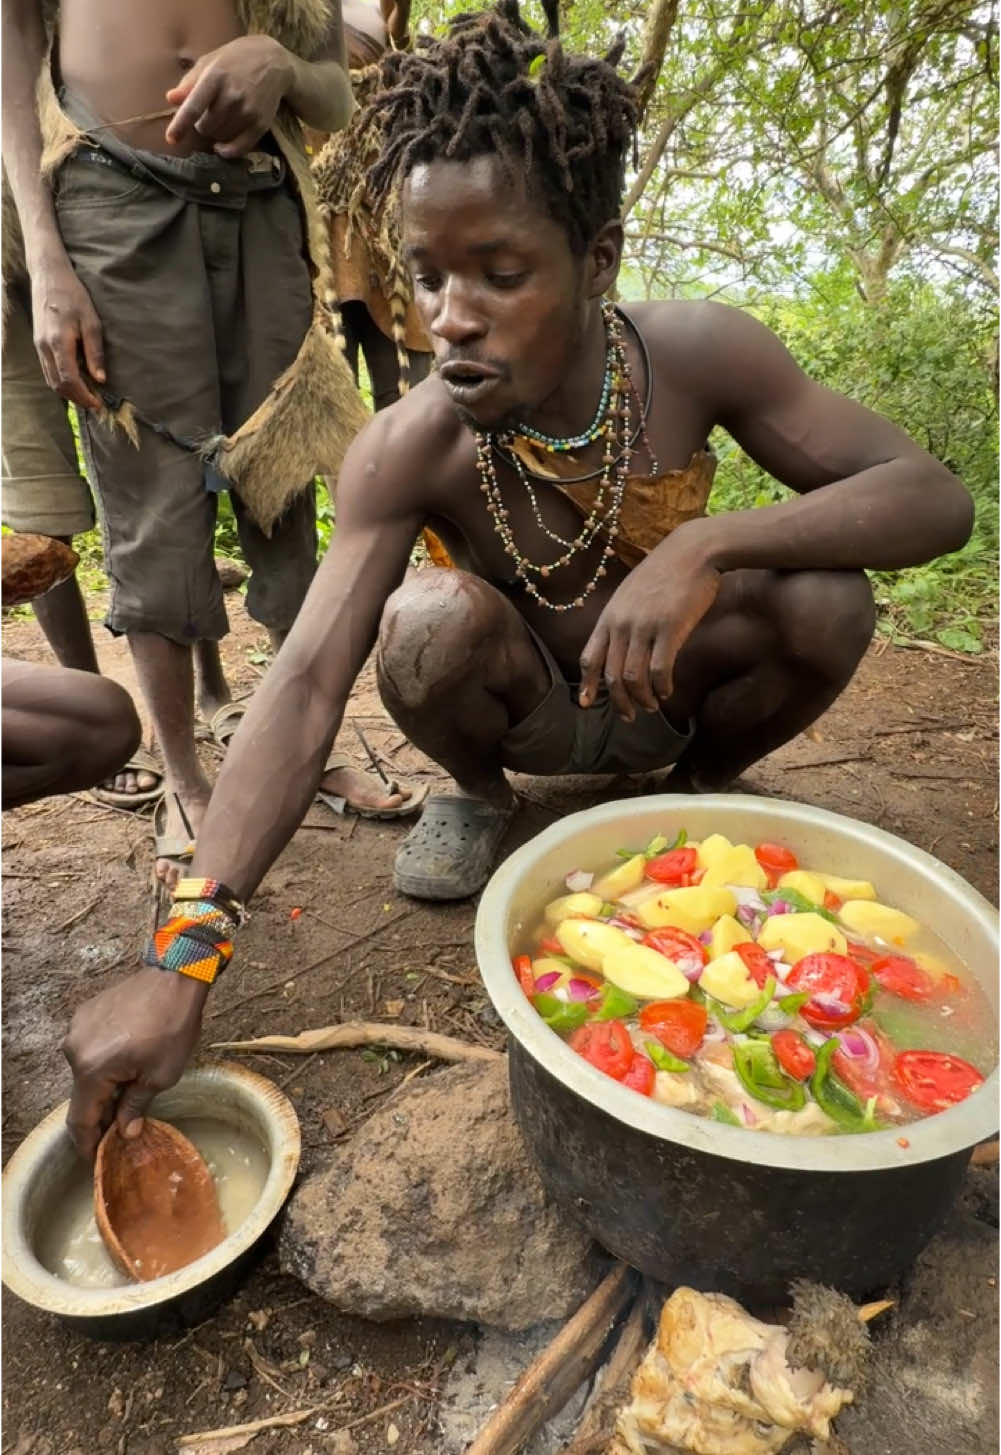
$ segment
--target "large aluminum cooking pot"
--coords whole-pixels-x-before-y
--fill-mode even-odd
[[[721,1124],[645,1099],[592,1068],[544,1024],[518,986],[510,964],[512,947],[548,899],[564,892],[564,875],[575,867],[595,868],[613,859],[616,849],[684,828],[696,840],[718,831],[735,842],[777,840],[787,843],[805,865],[874,882],[881,898],[931,924],[980,982],[997,1013],[998,930],[995,910],[959,876],[928,854],[881,830],[811,806],[749,796],[663,795],[610,803],[564,818],[515,852],[495,873],[481,898],[475,929],[476,954],[487,992],[510,1033],[510,1078],[515,1115],[548,1190],[604,1247],[656,1279],[766,1302],[783,1299],[791,1278],[808,1277],[859,1295],[883,1286],[904,1270],[943,1222],[957,1192],[972,1147],[998,1127],[998,1070],[965,1103],[907,1127],[857,1135],[786,1137]]]

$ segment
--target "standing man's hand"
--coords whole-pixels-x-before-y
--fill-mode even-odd
[[[593,705],[603,679],[616,712],[624,720],[632,722],[638,711],[655,711],[672,696],[675,660],[686,640],[714,603],[722,579],[718,570],[700,555],[692,535],[679,528],[628,574],[606,605],[581,655],[581,684],[578,701],[583,708]]]
[[[131,1123],[140,1122],[153,1095],[172,1086],[181,1076],[198,1039],[207,986],[191,978],[149,966],[79,1006],[62,1047],[73,1072],[74,1085],[66,1124],[82,1156],[92,1161],[102,1134],[114,1118],[125,1136]]]
[[[64,252],[61,257],[41,260],[31,270],[32,311],[35,345],[47,384],[64,398],[86,409],[100,409],[103,402],[87,384],[81,369],[81,362],[92,379],[102,385],[105,381],[102,326],[89,294]]]
[[[250,152],[272,124],[293,79],[293,57],[281,44],[266,35],[240,37],[200,57],[177,85],[166,93],[167,102],[178,107],[166,130],[166,142],[177,147],[199,138],[212,143],[216,153],[225,158],[235,158]]]

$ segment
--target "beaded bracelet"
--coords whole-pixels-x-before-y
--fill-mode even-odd
[[[186,903],[190,901],[208,902],[227,913],[236,926],[241,926],[247,918],[247,912],[243,904],[233,892],[221,881],[209,878],[181,878],[173,891],[173,908],[180,903]]]
[[[210,985],[232,957],[233,945],[230,936],[234,924],[231,914],[208,900],[192,900],[181,906],[172,906],[171,918],[154,933],[144,956],[145,963],[167,971],[176,972]]]

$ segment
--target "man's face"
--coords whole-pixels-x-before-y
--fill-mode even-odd
[[[437,161],[414,168],[404,185],[402,214],[404,254],[413,275],[416,304],[432,343],[441,379],[461,416],[475,428],[494,429],[508,425],[540,406],[565,382],[584,328],[586,260],[573,255],[565,232],[522,187],[513,185],[496,158],[483,156],[468,162]]]

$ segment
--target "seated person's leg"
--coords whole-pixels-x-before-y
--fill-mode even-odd
[[[113,773],[130,757],[141,739],[140,723],[130,696],[121,686],[96,674],[4,659],[2,663],[2,802],[5,809],[50,795],[92,787]]]

